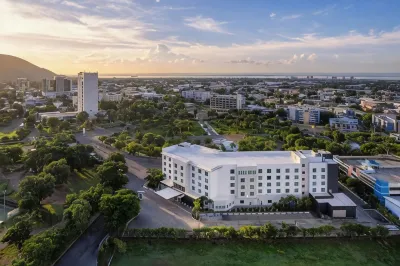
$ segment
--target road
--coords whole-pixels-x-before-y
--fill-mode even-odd
[[[129,228],[148,228],[169,227],[184,228],[188,229],[202,227],[202,223],[193,219],[190,213],[177,205],[169,201],[162,198],[150,190],[143,188],[145,182],[144,178],[146,175],[146,167],[161,167],[161,160],[152,158],[146,158],[133,156],[125,154],[126,163],[128,167],[128,174],[129,182],[126,187],[135,191],[142,190],[146,192],[141,203],[141,211],[139,216],[129,224]],[[82,235],[66,253],[56,265],[59,266],[69,265],[80,266],[95,266],[97,263],[97,249],[99,244],[106,234],[104,227],[104,221],[100,219],[89,227],[86,233]],[[76,140],[83,144],[91,144],[95,149],[96,153],[105,158],[116,149],[102,144],[98,141],[96,136],[99,131],[95,131],[84,135],[80,133],[76,135]]]
[[[0,127],[0,131],[6,133],[12,132],[20,127],[21,123],[23,123],[24,119],[22,118],[16,118],[18,119],[13,119],[9,125],[2,127]]]

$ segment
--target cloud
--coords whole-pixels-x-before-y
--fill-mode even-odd
[[[300,59],[303,59],[305,55],[304,53],[300,55]]]
[[[156,0],[157,3],[161,2],[159,1],[161,0]]]
[[[183,54],[175,53],[167,46],[163,44],[159,44],[149,50],[145,56],[141,58],[141,60],[149,62],[157,62],[166,63],[164,62],[173,63],[180,63],[187,62],[196,63],[200,63],[204,62],[203,60],[191,57]]]
[[[370,29],[368,35],[373,36],[374,36],[374,29]]]
[[[85,9],[86,7],[77,3],[70,1],[63,1],[62,4],[68,6],[80,9]]]
[[[297,63],[300,60],[304,58],[304,54],[300,55],[300,57],[295,54],[290,58],[288,59],[271,60],[265,61],[259,61],[250,59],[250,58],[238,60],[231,60],[226,62],[226,63],[235,64],[244,64],[261,66],[276,65],[280,65],[284,64],[285,65],[289,65]]]
[[[228,22],[221,22],[217,21],[212,18],[207,18],[200,16],[195,16],[197,17],[193,17],[185,18],[185,25],[196,29],[201,31],[205,31],[218,33],[229,34],[233,34],[229,32],[228,32],[221,27],[221,25],[223,25],[227,23]]]
[[[339,58],[339,55],[338,54],[334,54],[334,58],[337,59]]]
[[[314,53],[313,53],[309,55],[307,59],[309,61],[315,61],[317,57],[318,56]]]
[[[336,6],[336,4],[332,5],[331,5],[323,9],[318,10],[313,12],[313,15],[326,15],[330,12],[329,11],[333,10]]]
[[[296,19],[302,17],[302,15],[300,14],[292,14],[294,15],[283,16],[281,19],[282,21]]]
[[[273,13],[270,13],[269,17],[272,19],[274,19],[276,15],[276,14],[272,12]]]

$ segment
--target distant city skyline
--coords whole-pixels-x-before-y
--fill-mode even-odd
[[[400,20],[397,15],[400,11],[400,7],[397,0],[379,1],[316,1],[271,1],[255,0],[245,1],[178,0],[26,0],[0,0],[0,49],[1,53],[13,55],[59,74],[74,75],[83,70],[109,74],[183,73],[234,74],[250,73],[259,74],[292,73],[400,73]]]

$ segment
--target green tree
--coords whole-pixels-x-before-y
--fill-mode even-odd
[[[104,185],[106,187],[110,187],[114,190],[117,190],[121,188],[128,183],[128,178],[125,173],[126,173],[128,169],[126,165],[120,162],[108,161],[107,161],[98,167],[96,171],[100,179],[100,183]]]
[[[115,233],[120,228],[125,226],[128,221],[139,214],[140,210],[140,201],[136,193],[130,190],[126,189],[122,189],[117,191],[114,195],[109,194],[105,194],[101,197],[100,204],[100,211],[104,216],[106,224],[106,227],[110,232]]]
[[[368,113],[364,115],[363,114],[362,119],[363,125],[367,128],[371,128],[372,124],[372,113]]]
[[[65,160],[64,158],[57,161],[54,161],[44,167],[43,170],[44,173],[53,175],[55,179],[55,184],[59,184],[66,183],[71,173],[70,168],[67,163],[66,158]]]
[[[129,143],[126,148],[127,152],[134,155],[139,152],[143,150],[143,146],[141,144],[137,143],[134,141],[133,141]]]
[[[16,244],[19,249],[22,247],[23,242],[29,238],[30,237],[30,233],[32,230],[32,224],[30,220],[29,219],[25,219],[18,222],[9,228],[6,233],[1,240],[1,242],[5,243],[6,242],[10,244]]]
[[[83,199],[78,199],[74,201],[73,201],[71,205],[66,209],[64,211],[64,219],[67,223],[67,226],[70,226],[80,231],[84,230],[86,227],[90,219],[91,215],[91,206],[88,201],[87,201]]]
[[[120,162],[125,164],[126,163],[125,156],[122,154],[118,152],[114,152],[112,153],[108,156],[107,161]]]
[[[145,180],[148,181],[148,187],[155,189],[157,188],[159,184],[164,178],[164,176],[161,170],[162,169],[152,168],[147,170],[148,175],[146,176]]]
[[[205,138],[204,142],[206,143],[204,144],[209,144],[213,141],[212,140],[210,137],[206,137],[208,138]]]
[[[59,126],[59,130],[60,132],[65,131],[70,129],[70,123],[67,121],[65,120],[61,122]]]
[[[22,200],[28,200],[33,202],[37,206],[39,206],[41,201],[46,198],[52,195],[54,191],[55,181],[54,177],[50,174],[43,173],[36,176],[29,176],[20,182],[19,187],[19,194]]]
[[[85,111],[81,111],[83,112],[78,113],[76,119],[77,117],[77,119],[81,124],[88,120],[89,116],[89,114]]]

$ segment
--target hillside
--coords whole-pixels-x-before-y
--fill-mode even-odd
[[[34,65],[27,61],[20,58],[8,55],[0,54],[0,81],[14,81],[20,77],[27,78],[31,81],[39,81],[44,78],[51,78],[56,74],[46,69]]]

